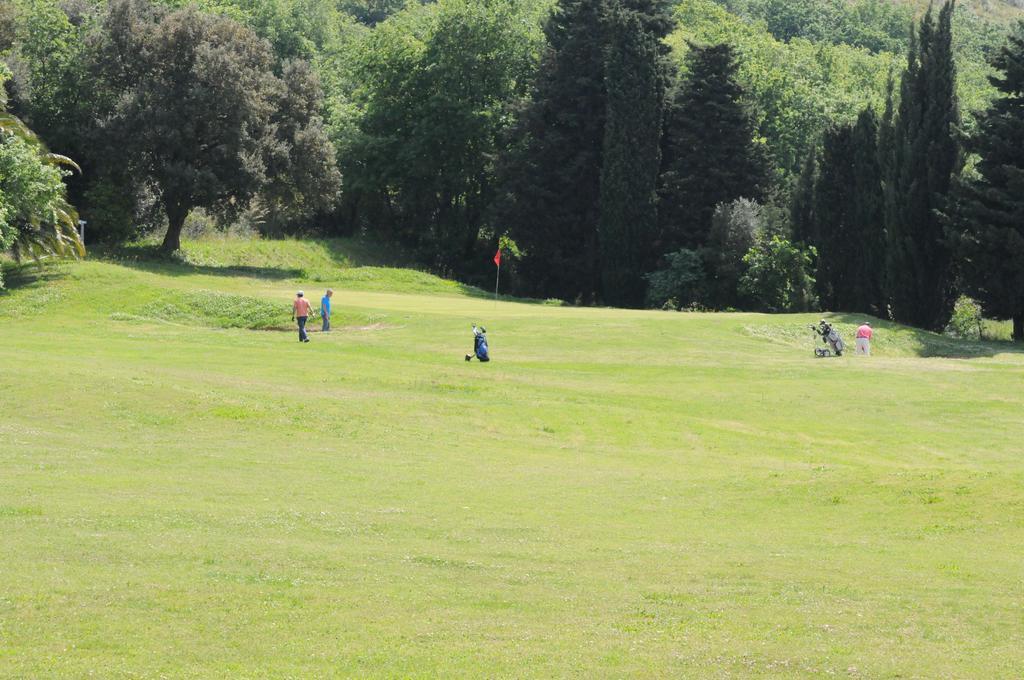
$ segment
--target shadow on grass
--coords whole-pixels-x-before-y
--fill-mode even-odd
[[[124,266],[169,276],[183,276],[199,274],[215,276],[234,277],[241,276],[274,280],[299,279],[304,278],[306,271],[296,268],[258,267],[239,265],[216,266],[192,264],[182,260],[178,255],[168,255],[155,244],[130,244],[116,247],[104,246],[95,246],[90,251],[94,258],[116,263]]]
[[[38,265],[34,263],[3,263],[2,268],[4,287],[0,289],[0,296],[6,296],[18,289],[43,284],[60,280],[66,276],[66,270],[60,267],[61,262],[49,261]]]
[[[1010,341],[988,340],[975,341],[955,338],[942,334],[898,324],[867,315],[860,315],[845,313],[828,314],[828,320],[849,326],[857,326],[867,321],[877,333],[891,334],[892,342],[903,346],[907,350],[925,358],[952,358],[959,359],[988,358],[1007,353],[1024,353],[1024,343],[1017,343]],[[850,337],[848,343],[853,351],[854,338]]]
[[[316,242],[324,247],[332,261],[340,268],[369,267],[379,267],[417,269],[417,264],[412,254],[393,244],[384,245],[367,240],[363,238],[349,237],[345,238],[335,238],[317,239]]]

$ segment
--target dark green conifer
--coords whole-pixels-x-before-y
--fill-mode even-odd
[[[835,127],[824,135],[819,176],[815,186],[810,244],[816,245],[819,255],[817,277],[818,294],[823,307],[835,310],[881,313],[885,310],[882,292],[882,272],[884,264],[883,194],[877,147],[878,119],[874,111],[869,108],[863,111],[854,124]]]
[[[874,109],[866,108],[859,116],[852,130],[852,170],[853,182],[851,189],[851,240],[848,245],[847,256],[852,286],[840,293],[841,308],[885,316],[887,307],[883,289],[885,264],[884,198],[878,144],[880,125]]]
[[[708,46],[693,45],[687,58],[689,74],[675,96],[666,125],[666,160],[660,183],[661,204],[659,218],[661,236],[659,247],[663,252],[700,247],[706,242],[716,206],[729,203],[740,197],[763,200],[768,182],[768,168],[762,147],[755,142],[753,122],[744,104],[745,94],[737,79],[737,63],[733,48],[725,44]]]
[[[1024,23],[993,59],[993,64],[1002,74],[990,79],[1001,95],[980,118],[978,131],[970,142],[970,150],[980,155],[975,176],[957,185],[954,192],[956,203],[953,225],[953,237],[963,283],[967,291],[981,302],[986,313],[994,317],[1013,319],[1013,339],[1024,342]]]
[[[855,237],[853,220],[852,189],[855,183],[853,162],[854,143],[852,126],[835,126],[823,135],[819,173],[815,186],[813,206],[814,225],[811,231],[815,239],[811,243],[818,250],[818,265],[816,279],[817,291],[820,303],[824,309],[847,311],[841,296],[855,282],[851,279],[848,258],[851,243]]]
[[[525,293],[592,302],[602,300],[616,304],[639,305],[643,300],[643,282],[656,225],[656,190],[666,77],[664,37],[672,25],[665,0],[561,0],[546,25],[548,48],[542,60],[534,93],[512,138],[518,142],[505,161],[496,213],[498,228],[508,228],[525,254],[519,268],[521,287]]]
[[[512,138],[517,142],[503,161],[501,192],[496,205],[496,223],[500,229],[508,229],[525,254],[518,267],[520,287],[523,293],[592,302],[600,288],[599,252],[597,236],[606,111],[604,27],[605,2],[601,0],[561,0],[544,27],[548,45],[542,58],[535,88]]]
[[[791,239],[793,243],[808,245],[817,242],[816,225],[813,208],[814,204],[814,188],[818,171],[818,148],[812,146],[807,155],[793,191],[790,210]]]
[[[951,19],[955,3],[947,0],[935,22],[931,9],[923,19],[908,55],[908,65],[902,79],[900,103],[893,130],[893,155],[886,186],[887,270],[886,280],[892,315],[896,320],[934,330],[943,328],[949,316],[953,299],[950,247],[945,238],[939,211],[944,206],[953,178],[962,165],[956,136],[960,123],[951,40]]]
[[[616,0],[611,3],[607,17],[608,37],[606,68],[607,103],[601,184],[599,235],[601,258],[602,300],[618,306],[641,306],[644,301],[646,285],[642,276],[653,264],[652,249],[657,227],[657,183],[661,159],[660,147],[666,79],[662,38],[669,22],[660,20],[658,3]]]

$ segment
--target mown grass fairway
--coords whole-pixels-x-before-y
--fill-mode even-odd
[[[0,677],[75,677],[574,676],[587,677],[1020,677],[1024,665],[1024,356],[1003,345],[963,345],[882,324],[873,358],[813,359],[809,316],[697,315],[496,303],[414,272],[320,267],[314,283],[302,264],[231,261],[225,270],[212,257],[202,267],[86,262],[10,279],[13,289],[0,298]],[[330,283],[336,287],[334,333],[300,346],[293,332],[224,328],[239,319],[287,327],[291,294],[301,285],[315,301]],[[494,360],[490,365],[463,363],[473,320],[488,326]]]

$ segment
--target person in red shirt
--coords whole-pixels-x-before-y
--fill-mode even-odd
[[[870,343],[873,336],[873,330],[870,323],[865,322],[857,328],[856,337],[856,354],[870,355],[871,351],[870,347]]]
[[[306,333],[305,326],[310,312],[311,306],[309,302],[304,298],[304,294],[301,290],[296,293],[296,298],[293,303],[293,320],[298,322],[299,342],[310,342]]]

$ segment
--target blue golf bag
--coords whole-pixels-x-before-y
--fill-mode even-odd
[[[474,341],[474,347],[473,354],[467,354],[465,357],[466,362],[471,361],[474,356],[481,362],[489,362],[489,351],[485,328],[473,325]]]

